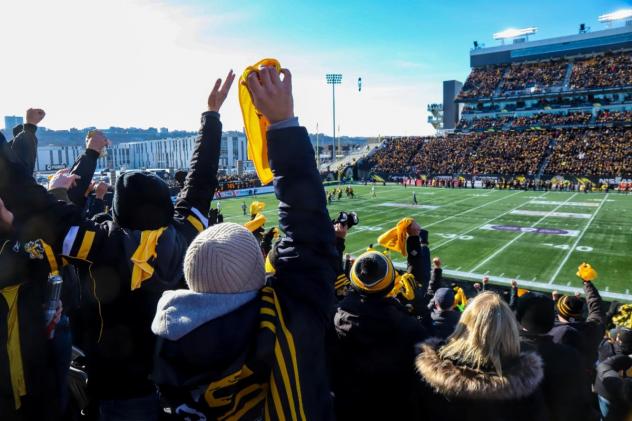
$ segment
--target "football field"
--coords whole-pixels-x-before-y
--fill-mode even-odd
[[[356,211],[361,223],[351,229],[347,237],[346,252],[356,256],[364,251],[369,244],[375,244],[378,236],[395,225],[402,217],[413,216],[430,234],[431,255],[442,259],[445,274],[459,279],[479,280],[487,274],[492,283],[509,284],[515,278],[522,288],[569,293],[581,289],[581,282],[575,275],[578,265],[583,262],[591,263],[599,274],[596,284],[605,299],[632,301],[632,196],[617,193],[541,192],[507,190],[451,189],[411,187],[405,188],[398,185],[375,186],[376,197],[372,197],[370,186],[354,185],[355,199],[343,198],[329,206],[330,217],[335,218],[340,211]],[[244,199],[223,199],[221,207],[226,221],[243,223],[250,218],[243,215],[241,208]],[[256,199],[265,202],[266,228],[272,227],[277,221],[277,201],[273,194],[259,195]],[[392,257],[397,263],[405,263],[405,258],[393,252]],[[418,204],[412,205],[412,191],[416,192]],[[248,206],[253,199],[249,197],[244,200]]]

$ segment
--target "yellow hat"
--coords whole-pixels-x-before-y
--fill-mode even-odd
[[[356,260],[351,269],[350,276],[351,283],[353,287],[363,292],[370,293],[388,292],[393,288],[396,277],[396,272],[393,266],[391,259],[381,253],[374,251],[364,253]]]

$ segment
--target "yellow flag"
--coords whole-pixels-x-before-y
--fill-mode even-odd
[[[242,74],[240,81],[238,94],[247,138],[248,150],[248,157],[254,164],[258,177],[263,185],[270,183],[273,179],[273,175],[269,165],[267,149],[267,130],[269,123],[267,119],[256,109],[246,84],[247,77],[252,72],[257,72],[261,67],[266,66],[275,67],[278,73],[281,67],[279,62],[275,59],[263,59],[254,65],[246,68]]]
[[[401,220],[397,223],[396,227],[382,234],[377,240],[380,245],[386,248],[400,253],[405,257],[407,254],[406,245],[407,233],[408,227],[414,222],[413,218],[407,217]]]

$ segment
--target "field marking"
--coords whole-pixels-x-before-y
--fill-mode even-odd
[[[397,218],[379,223],[383,226],[385,225],[388,226],[393,223],[399,221],[405,217],[401,216]],[[472,199],[469,197],[464,198],[464,199],[453,202],[446,202],[446,205],[452,205],[467,201]],[[425,214],[435,209],[426,209],[426,211],[417,212],[414,216]],[[346,235],[346,239],[350,236],[360,232],[361,231],[354,231]],[[351,253],[352,255],[358,251],[364,250],[364,248]],[[390,211],[398,210],[401,208],[394,208]],[[384,213],[380,214],[383,216]],[[425,227],[430,226],[429,224]],[[390,212],[389,210],[385,212]],[[378,214],[374,216],[379,216]],[[362,223],[362,220],[359,222]]]
[[[481,262],[470,271],[474,272],[482,266],[491,260],[508,247],[516,241],[526,234],[526,232],[523,232],[505,244]],[[547,214],[531,225],[530,228],[534,227],[540,223],[549,216],[549,214],[556,213],[554,212],[565,204],[563,203],[554,208],[554,209]],[[573,194],[566,202],[570,201],[577,193]]]
[[[565,205],[571,206],[582,207],[598,207],[599,205],[598,203],[590,202],[570,202]],[[534,200],[533,200],[529,203],[533,204],[544,205],[557,205],[563,202],[556,201]]]
[[[508,278],[500,276],[491,275],[486,275],[478,273],[460,271],[454,270],[444,269],[443,273],[450,276],[463,279],[479,281],[484,276],[488,276],[492,283],[504,285],[511,285],[511,280],[517,280],[519,287],[527,287],[547,291],[556,291],[573,294],[577,292],[584,294],[583,288],[571,287],[569,284],[565,285],[560,285],[537,281],[520,279],[519,276],[515,278]],[[600,296],[613,300],[623,300],[628,302],[632,301],[632,296],[628,294],[628,289],[625,294],[607,291],[600,291]],[[395,262],[396,268],[400,270],[406,270],[406,265],[401,262]]]
[[[559,212],[553,212],[553,213],[545,211],[523,210],[516,210],[511,213],[516,215],[531,216],[540,216],[547,215],[550,217],[571,218],[580,219],[590,219],[591,214],[587,213],[581,213]],[[563,203],[557,206],[559,207],[564,205]]]
[[[464,235],[479,229],[484,226],[495,220],[500,218],[508,214],[512,211],[521,207],[529,203],[527,201],[509,210],[498,215],[497,216],[486,221],[481,224],[474,227],[458,234]],[[455,240],[457,238],[453,238],[440,243],[437,245],[431,248],[433,252],[439,248]]]
[[[512,194],[500,198],[490,202],[487,202],[483,204],[458,213],[450,216],[438,221],[425,225],[424,224],[424,228],[427,228],[461,215],[474,211],[500,201],[516,195],[522,193],[522,191],[519,191]],[[366,247],[361,248],[350,253],[352,255],[366,249]],[[352,232],[347,235],[347,237],[354,234],[354,232]],[[462,201],[458,201],[451,204],[456,204]],[[399,220],[400,219],[389,221],[392,222]],[[455,240],[453,238],[447,242]]]
[[[435,205],[412,204],[401,203],[395,202],[384,202],[380,204],[371,205],[371,207],[391,207],[398,208],[421,209],[429,209],[434,210],[439,208],[441,206]]]
[[[569,250],[567,254],[559,266],[549,282],[551,284],[553,283],[568,260],[573,251],[575,250],[579,242],[583,237],[588,228],[592,223],[595,217],[601,209],[607,198],[609,194],[608,192],[601,202],[600,202],[599,206],[594,213],[586,225],[582,230],[580,234]]]

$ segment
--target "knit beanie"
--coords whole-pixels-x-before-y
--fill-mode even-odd
[[[583,319],[583,312],[584,302],[581,298],[574,296],[562,296],[557,302],[557,306],[558,314],[563,318],[567,320],[573,319],[578,320]]]
[[[265,276],[263,256],[259,245],[254,237],[247,229],[240,225],[228,222],[212,226],[200,233],[189,246],[184,259],[184,273],[185,279],[190,289],[195,292],[206,293],[236,293],[247,292],[261,289],[265,282]]]
[[[544,334],[548,332],[553,328],[555,316],[554,303],[550,297],[537,293],[529,292],[518,299],[516,310],[516,319],[525,330],[533,334]]]
[[[434,295],[434,302],[438,305],[441,310],[450,310],[455,304],[455,295],[454,291],[450,288],[439,288]]]
[[[622,353],[628,355],[632,354],[632,329],[627,328],[623,327],[617,327],[617,338],[621,352]]]
[[[370,251],[363,254],[357,258],[351,269],[351,285],[356,289],[367,294],[388,293],[393,287],[396,276],[396,272],[390,259],[382,253],[374,251]]]
[[[154,174],[141,172],[127,172],[117,179],[112,203],[114,220],[120,227],[136,230],[154,230],[169,225],[173,219],[174,209],[167,184]]]

